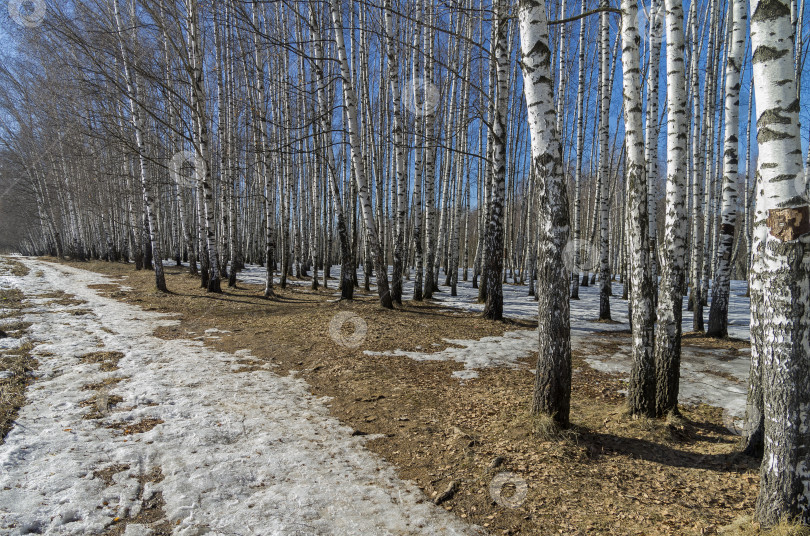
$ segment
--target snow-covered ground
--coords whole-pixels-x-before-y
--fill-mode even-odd
[[[311,396],[303,380],[275,374],[267,368],[239,374],[237,360],[251,359],[247,349],[231,354],[214,351],[199,341],[159,339],[151,335],[153,328],[177,323],[169,317],[100,296],[89,285],[112,282],[106,277],[77,269],[22,258],[31,271],[26,277],[1,277],[0,285],[19,287],[28,297],[62,289],[87,302],[78,306],[60,306],[45,298],[33,298],[24,312],[23,320],[33,323],[28,334],[40,365],[26,402],[0,450],[0,534],[94,534],[120,518],[135,517],[145,502],[162,492],[166,517],[174,527],[174,534],[281,535],[473,534],[479,531],[426,500],[419,489],[397,477],[393,468],[368,451],[352,431],[328,415],[327,400]],[[100,407],[102,420],[82,419],[92,409],[79,404],[94,393],[81,387],[113,377],[124,378],[106,393],[124,399],[112,408]],[[101,372],[99,365],[83,361],[79,356],[96,351],[122,352],[117,371]],[[164,421],[145,433],[129,434],[104,426],[120,422],[132,427],[146,418]],[[93,474],[117,464],[129,467],[115,474],[111,485]],[[140,483],[155,467],[163,473],[163,481]],[[144,525],[129,524],[127,535],[150,534]],[[73,309],[90,310],[91,314],[71,315]]]

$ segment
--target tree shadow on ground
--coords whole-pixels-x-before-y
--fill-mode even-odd
[[[723,433],[722,427],[708,423],[688,421],[682,431],[667,425],[673,441],[658,441],[642,438],[623,436],[610,433],[597,432],[584,428],[575,428],[577,444],[586,447],[592,456],[606,456],[621,455],[654,463],[679,468],[706,469],[724,473],[731,472],[735,473],[758,469],[760,461],[736,451],[724,454],[704,454],[676,447],[678,442],[690,444],[705,442],[732,444],[736,442],[733,438],[719,439],[715,436],[710,438],[703,433],[708,432]]]

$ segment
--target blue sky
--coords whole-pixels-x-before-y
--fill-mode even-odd
[[[0,6],[0,61],[25,53],[16,49],[17,37],[24,33],[38,30],[19,27],[10,17],[4,1]],[[575,115],[573,111],[575,106],[576,74],[576,46],[579,29],[579,22],[567,25],[570,38],[568,62],[570,75],[568,79],[567,104],[568,114],[565,130],[570,133],[574,127]],[[802,75],[802,106],[800,114],[802,125],[802,146],[806,156],[810,135],[810,62],[806,62]],[[621,111],[621,63],[617,60],[611,109],[611,129],[614,134],[616,129],[622,130],[622,121],[617,116]],[[741,108],[741,121],[745,121],[749,98],[750,66],[750,47],[749,47],[743,75],[740,104]],[[591,129],[595,127],[596,92],[592,91],[589,96],[589,102],[585,105],[588,112],[589,127],[586,136],[585,161],[589,158],[590,149]],[[666,85],[665,74],[662,67],[660,82],[662,91],[660,105],[662,111],[665,103],[665,89]],[[659,154],[664,156],[666,134],[664,126],[659,137]],[[806,47],[810,42],[810,16],[806,16],[804,35]],[[595,32],[599,17],[591,17],[589,24],[589,32]],[[613,42],[617,25],[616,17],[612,15],[611,45]],[[587,75],[592,79],[595,75],[595,65],[591,64]],[[756,152],[756,140],[752,135],[752,151]],[[578,10],[578,5],[569,10],[569,16]],[[595,60],[593,51],[589,50],[590,57],[589,62]],[[521,82],[519,75],[515,82],[519,86]],[[741,161],[741,172],[746,165]],[[741,124],[741,140],[744,127]],[[722,114],[717,117],[722,121]],[[701,68],[705,69],[705,61]],[[572,150],[569,157],[573,157]]]

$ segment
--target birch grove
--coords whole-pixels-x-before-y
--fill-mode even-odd
[[[809,522],[810,487],[806,475],[810,438],[804,416],[810,399],[810,278],[808,263],[810,142],[810,18],[805,2],[786,0],[461,0],[457,2],[323,0],[266,2],[225,0],[68,0],[51,4],[37,27],[11,26],[8,34],[18,47],[0,62],[0,205],[16,223],[0,236],[0,247],[31,255],[125,263],[135,270],[152,270],[159,293],[173,291],[167,266],[182,266],[205,293],[228,295],[243,286],[242,271],[259,270],[268,315],[304,281],[309,291],[350,305],[374,299],[382,314],[410,318],[448,300],[492,322],[511,322],[514,295],[537,301],[537,376],[525,403],[532,416],[546,415],[561,429],[578,421],[572,402],[573,304],[592,304],[592,322],[629,324],[631,338],[626,409],[634,418],[678,416],[683,339],[725,338],[741,321],[733,281],[746,281],[750,294],[751,362],[743,453],[764,459],[756,518],[767,526],[787,516]]]

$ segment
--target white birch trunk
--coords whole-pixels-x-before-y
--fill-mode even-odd
[[[160,246],[160,240],[157,229],[157,221],[154,214],[151,193],[149,188],[145,157],[146,151],[144,140],[140,106],[137,102],[137,83],[130,69],[129,57],[124,44],[123,29],[117,0],[113,4],[119,46],[122,56],[122,61],[129,105],[130,117],[135,134],[139,166],[139,172],[141,181],[144,205],[148,220],[149,232],[157,290],[167,292],[162,262],[162,256]]]
[[[507,15],[507,4],[505,0],[496,0],[493,24],[497,24],[494,47],[496,89],[490,137],[492,141],[492,194],[486,241],[486,301],[483,314],[486,319],[499,320],[503,318],[503,303],[502,274],[504,262],[504,215],[506,168],[506,118],[508,95],[508,74],[507,29],[509,22]]]
[[[600,248],[600,273],[602,277],[600,288],[600,299],[599,320],[611,320],[610,302],[609,298],[611,293],[610,282],[609,251],[609,213],[610,201],[608,193],[608,180],[610,172],[609,163],[609,125],[612,77],[610,75],[609,65],[610,61],[608,13],[603,12],[600,17],[600,87],[599,140],[600,144],[598,177],[597,182]],[[608,0],[602,0],[599,5],[604,8],[609,5]],[[594,208],[594,219],[596,219],[597,203],[595,199]]]
[[[360,151],[360,143],[357,116],[357,99],[351,81],[350,69],[345,46],[339,0],[331,0],[331,8],[332,18],[335,28],[335,42],[338,54],[341,70],[347,130],[349,135],[352,163],[366,229],[366,237],[370,243],[377,279],[377,287],[380,300],[380,305],[386,308],[393,308],[391,295],[388,284],[387,267],[384,261],[384,256],[377,233],[377,228],[374,220],[364,161]]]
[[[740,76],[745,46],[745,29],[747,21],[747,7],[744,0],[730,0],[729,14],[732,27],[725,76],[725,105],[724,109],[725,135],[723,155],[722,199],[718,249],[716,258],[717,266],[712,287],[712,296],[707,336],[724,338],[728,336],[728,309],[729,301],[732,249],[736,229],[738,192],[738,154]]]
[[[539,351],[532,407],[532,414],[544,413],[552,416],[560,426],[569,425],[571,377],[571,359],[569,305],[569,273],[563,261],[563,252],[569,235],[568,206],[566,187],[561,168],[562,161],[561,148],[555,126],[556,119],[550,69],[550,55],[546,9],[544,0],[520,0],[518,14],[522,59],[521,66],[530,127],[532,160],[538,182],[538,246],[540,253],[538,261],[538,279],[536,293],[539,302],[538,317]]]
[[[584,125],[585,68],[585,40],[587,19],[584,15],[586,8],[586,0],[582,0],[581,4],[580,13],[583,17],[580,21],[578,48],[578,75],[576,117],[577,124],[576,131],[576,156],[574,174],[574,190],[573,225],[574,251],[572,280],[571,299],[579,300],[580,262],[581,225],[580,207],[581,187],[585,129]],[[531,296],[534,289],[530,289]]]
[[[202,188],[202,197],[205,222],[205,235],[208,252],[208,267],[207,290],[211,292],[221,292],[219,261],[216,242],[213,191],[209,154],[209,139],[207,121],[205,109],[205,95],[202,60],[201,41],[197,0],[187,0],[188,40],[190,60],[191,77],[192,113],[197,117],[195,146],[197,153],[197,162],[204,163],[204,170],[199,173],[200,177],[198,188]]]
[[[649,267],[653,284],[654,300],[657,295],[656,290],[658,286],[657,245],[657,198],[658,178],[659,96],[660,61],[664,13],[660,0],[651,0],[649,16],[649,37],[650,55],[647,70],[647,112],[645,140],[646,177],[648,189],[648,212],[650,259]]]
[[[649,257],[649,230],[647,208],[647,187],[644,175],[644,141],[643,137],[639,47],[640,38],[637,26],[637,4],[632,0],[621,0],[622,19],[621,26],[626,159],[625,171],[628,188],[628,218],[632,316],[632,364],[628,394],[628,408],[631,414],[655,415],[655,381],[653,351],[653,312],[652,283],[648,267]]]
[[[756,96],[759,159],[757,172],[761,182],[757,190],[752,268],[750,278],[752,313],[752,360],[761,363],[761,378],[752,377],[750,382],[761,386],[764,426],[764,455],[760,473],[760,489],[755,518],[766,526],[797,515],[806,524],[810,519],[810,443],[810,423],[807,418],[810,402],[810,367],[808,361],[810,346],[808,339],[810,308],[798,306],[810,300],[807,247],[810,240],[810,207],[806,198],[798,118],[799,108],[794,77],[792,28],[790,7],[786,0],[751,0],[751,33],[753,74]],[[755,413],[759,408],[748,408]]]
[[[401,115],[401,104],[399,84],[399,72],[398,51],[395,44],[393,21],[393,11],[391,7],[391,0],[384,0],[383,5],[389,80],[393,119],[392,130],[394,149],[394,160],[395,178],[397,189],[395,212],[395,230],[392,280],[391,293],[393,301],[402,304],[402,289],[403,251],[405,243],[405,231],[407,207],[406,201],[408,184],[406,167],[407,163],[405,138],[403,121]]]
[[[677,412],[681,342],[682,304],[683,300],[682,285],[685,272],[686,243],[688,227],[686,208],[686,189],[688,156],[686,142],[688,135],[688,109],[686,95],[686,74],[684,54],[683,5],[681,0],[665,0],[667,41],[666,60],[667,84],[667,172],[665,224],[662,247],[662,265],[655,338],[656,386],[656,414],[660,416],[672,411]]]

